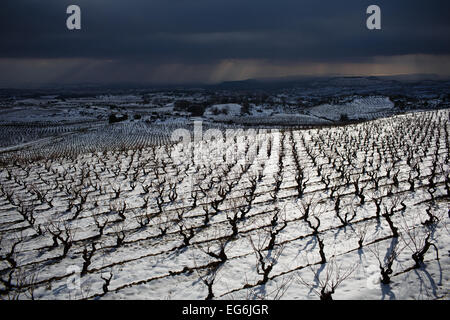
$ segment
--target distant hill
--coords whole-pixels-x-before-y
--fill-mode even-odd
[[[57,94],[63,97],[75,97],[94,96],[102,94],[113,94],[142,93],[156,91],[222,91],[274,91],[294,89],[303,90],[305,94],[320,95],[327,95],[336,93],[365,94],[407,94],[443,90],[447,93],[450,87],[450,78],[446,78],[432,74],[413,74],[409,75],[381,76],[325,76],[321,77],[307,76],[301,76],[277,78],[250,79],[239,81],[227,81],[215,84],[188,84],[184,85],[176,84],[159,85],[140,83],[106,84],[48,85],[37,88],[0,88],[0,97],[15,96],[26,96],[30,97]]]

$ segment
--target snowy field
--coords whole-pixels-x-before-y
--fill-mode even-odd
[[[100,151],[107,149],[122,149],[169,143],[171,133],[178,128],[187,128],[193,122],[190,112],[177,110],[175,106],[178,98],[174,95],[158,92],[147,98],[141,95],[103,95],[87,98],[63,98],[59,97],[21,98],[0,100],[0,160],[4,157],[3,152],[21,149],[27,149],[29,158],[42,158],[50,145],[53,155]],[[295,97],[282,97],[290,101],[283,104],[279,98],[271,97],[273,103],[252,103],[248,108],[247,112],[243,113],[243,103],[212,104],[205,109],[203,114],[196,116],[195,120],[202,121],[205,126],[217,127],[221,129],[234,127],[273,128],[287,127],[308,128],[315,126],[327,126],[339,124],[343,116],[350,121],[365,121],[392,116],[406,111],[396,108],[388,96],[350,96],[338,103],[319,104],[312,107],[298,106]],[[433,104],[435,110],[443,103],[442,99],[421,101],[413,111],[423,111],[419,108],[426,103]],[[127,120],[110,126],[107,119],[112,115],[127,115]],[[206,103],[206,98],[192,94],[182,98]]]
[[[99,139],[114,144],[115,136],[92,127],[70,133],[70,139],[45,141],[2,154],[3,164],[0,175],[0,295],[2,299],[358,299],[448,299],[450,270],[449,197],[450,190],[449,155],[449,110],[414,113],[345,126],[300,130],[232,130],[222,139],[172,143],[167,135],[163,137],[163,127],[128,123],[119,124],[114,128],[130,138],[111,150],[98,151]],[[384,110],[386,100],[369,107],[378,113]],[[166,133],[176,129],[166,125]],[[348,108],[359,108],[357,102]]]
[[[325,104],[308,109],[308,113],[313,116],[333,121],[338,121],[342,113],[349,117],[349,119],[356,119],[360,118],[369,120],[387,116],[392,111],[394,104],[386,97],[372,97],[368,98],[359,98],[354,100],[349,103],[342,105],[335,105]]]

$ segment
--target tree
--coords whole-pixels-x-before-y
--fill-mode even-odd
[[[187,109],[187,111],[191,113],[192,116],[203,116],[204,113],[206,109],[206,106],[202,104],[191,104]]]
[[[352,265],[348,268],[344,268],[342,264],[337,264],[335,258],[332,258],[327,264],[325,270],[325,276],[320,276],[321,272],[321,268],[318,268],[317,265],[309,265],[309,268],[314,275],[314,280],[317,284],[304,280],[298,272],[297,274],[299,283],[309,288],[323,301],[329,301],[333,300],[332,296],[340,285],[345,280],[356,270],[357,264]]]
[[[245,100],[242,105],[241,111],[241,115],[250,114],[250,105],[248,101],[249,100]]]
[[[118,116],[115,114],[110,114],[109,117],[109,122],[110,124],[124,121],[128,119],[128,115]]]
[[[348,122],[349,120],[349,118],[347,114],[344,113],[340,115],[340,122]]]

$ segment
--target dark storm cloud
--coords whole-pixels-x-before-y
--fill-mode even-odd
[[[303,0],[133,0],[2,0],[0,4],[0,59],[87,59],[120,61],[122,65],[137,64],[157,65],[165,63],[178,64],[215,64],[227,59],[262,59],[276,63],[301,62],[341,63],[350,62],[364,62],[376,56],[392,56],[418,54],[441,55],[450,55],[450,23],[448,16],[450,5],[449,1],[398,0],[394,1],[328,0],[323,1]],[[382,31],[368,31],[365,26],[365,11],[369,4],[378,4],[382,10]],[[82,11],[82,31],[68,31],[65,26],[66,9],[69,4],[78,4]]]
[[[449,1],[375,1],[382,9],[382,32],[370,32],[365,27],[365,10],[371,2],[363,1],[323,1],[211,0],[163,0],[159,1],[117,0],[62,1],[58,0],[20,0],[8,1],[2,0],[0,17],[1,57],[35,57],[46,58],[77,57],[151,59],[175,61],[200,61],[230,58],[307,59],[349,59],[379,55],[392,55],[418,53],[445,54],[450,53],[450,44],[449,40],[450,22],[446,13],[450,12]],[[70,32],[65,27],[65,9],[70,4],[79,4],[82,10],[82,31]]]

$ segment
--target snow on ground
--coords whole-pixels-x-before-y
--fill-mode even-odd
[[[387,97],[369,97],[367,98],[355,98],[352,102],[342,105],[334,105],[326,104],[310,108],[307,112],[314,116],[331,120],[338,121],[343,114],[348,116],[349,119],[367,119],[369,120],[382,117],[385,112],[391,111],[394,105]]]
[[[51,122],[55,123],[79,121],[88,121],[97,120],[93,112],[82,108],[69,108],[66,106],[62,108],[52,108],[33,106],[17,107],[17,106],[10,109],[2,110],[0,114],[1,115],[0,122],[2,124],[32,123],[35,122]]]
[[[128,122],[113,126],[114,131],[128,137],[119,149],[100,151],[98,140],[108,139],[113,144],[117,135],[84,132],[70,136],[71,149],[82,149],[81,153],[55,152],[55,143],[42,145],[41,150],[48,156],[34,161],[25,161],[29,155],[25,150],[15,152],[14,161],[5,164],[0,174],[0,276],[5,281],[0,287],[13,297],[28,299],[31,287],[36,299],[206,299],[209,285],[215,299],[317,299],[327,275],[333,280],[343,280],[332,295],[334,299],[447,299],[449,290],[449,255],[448,178],[449,166],[448,126],[449,109],[387,118],[361,124],[305,130],[274,130],[238,131],[223,142],[207,141],[171,144],[150,130],[164,131],[164,127],[141,126]],[[393,256],[389,284],[381,284],[380,264],[386,270],[389,258]],[[412,254],[422,250],[427,242],[432,244],[425,253],[423,262],[415,269]],[[152,145],[144,143],[150,136],[156,141]],[[91,151],[82,150],[88,140]],[[174,130],[165,123],[165,132]],[[393,227],[400,235],[394,236]]]

